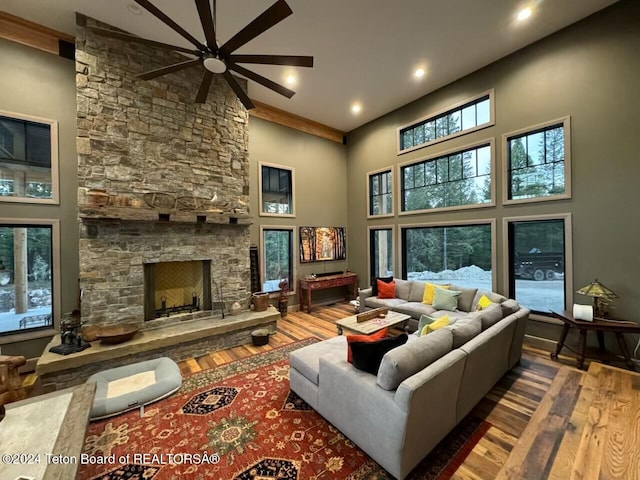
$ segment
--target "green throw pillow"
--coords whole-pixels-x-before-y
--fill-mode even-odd
[[[438,319],[425,314],[424,314],[420,317],[417,331],[417,333],[419,337],[420,333],[426,325],[429,325],[437,320]]]
[[[434,294],[434,298],[432,306],[438,310],[444,310],[453,311],[457,310],[458,306],[458,298],[462,292],[458,291],[450,290],[446,290],[442,288],[436,287]]]

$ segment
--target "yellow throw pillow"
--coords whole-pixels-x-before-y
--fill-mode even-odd
[[[493,303],[486,295],[482,295],[479,300],[476,307],[476,311],[480,311],[485,309]]]
[[[422,303],[432,305],[434,297],[435,287],[437,287],[445,289],[449,289],[451,287],[448,285],[439,285],[426,282],[425,286]]]
[[[449,325],[449,319],[448,315],[444,315],[432,323],[424,326],[420,333],[420,336],[423,336],[445,326]]]

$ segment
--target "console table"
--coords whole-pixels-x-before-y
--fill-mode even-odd
[[[337,287],[345,286],[347,290],[346,301],[356,297],[357,293],[357,283],[358,285],[357,275],[353,273],[340,274],[308,279],[304,278],[299,280],[300,309],[302,311],[306,305],[307,313],[311,313],[311,292],[313,291]]]
[[[630,356],[629,350],[624,338],[624,333],[640,333],[640,325],[630,321],[596,318],[591,321],[586,321],[576,320],[571,311],[564,311],[560,313],[551,312],[554,317],[560,320],[564,323],[562,332],[558,341],[555,353],[550,354],[552,359],[556,359],[564,347],[565,347],[577,354],[577,369],[583,369],[585,356],[587,355],[586,344],[587,332],[591,331],[595,331],[597,336],[599,347],[598,357],[605,353],[604,333],[609,332],[614,334],[627,365],[630,369],[635,370],[635,365]],[[576,328],[579,332],[579,341],[576,352],[564,343],[570,328]]]

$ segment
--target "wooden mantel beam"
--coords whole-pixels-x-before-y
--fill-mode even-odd
[[[345,132],[338,130],[334,128],[276,108],[252,99],[255,108],[248,111],[249,115],[258,118],[289,127],[293,129],[321,137],[337,143],[343,144],[344,140]]]
[[[0,11],[0,37],[11,41],[31,47],[50,53],[67,57],[70,46],[75,44],[75,37],[49,28],[19,17]]]

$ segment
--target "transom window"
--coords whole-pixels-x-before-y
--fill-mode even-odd
[[[294,279],[293,264],[294,264],[293,249],[293,243],[294,227],[261,227],[262,267],[263,272],[262,279],[262,290],[266,292],[278,292],[280,289],[279,285],[283,281],[288,281],[287,290],[293,291],[294,287],[293,283]]]
[[[457,207],[480,206],[493,203],[492,172],[492,141],[486,143],[400,167],[401,189],[401,212],[408,212],[430,210],[451,207]]]
[[[393,214],[392,183],[392,169],[389,168],[382,171],[372,172],[368,174],[368,184],[369,216],[380,216]]]
[[[507,155],[506,163],[507,199],[505,203],[545,199],[564,198],[570,197],[570,174],[569,117],[511,134],[504,135],[506,140],[504,149]]]
[[[294,216],[293,181],[293,169],[285,167],[266,164],[260,164],[260,193],[261,215],[270,216]]]
[[[412,150],[477,130],[493,124],[493,113],[492,104],[493,90],[461,103],[444,111],[436,113],[411,124],[398,129],[399,139],[399,153]]]
[[[57,122],[0,111],[0,201],[32,203],[57,203],[57,167],[58,163],[57,138]]]

